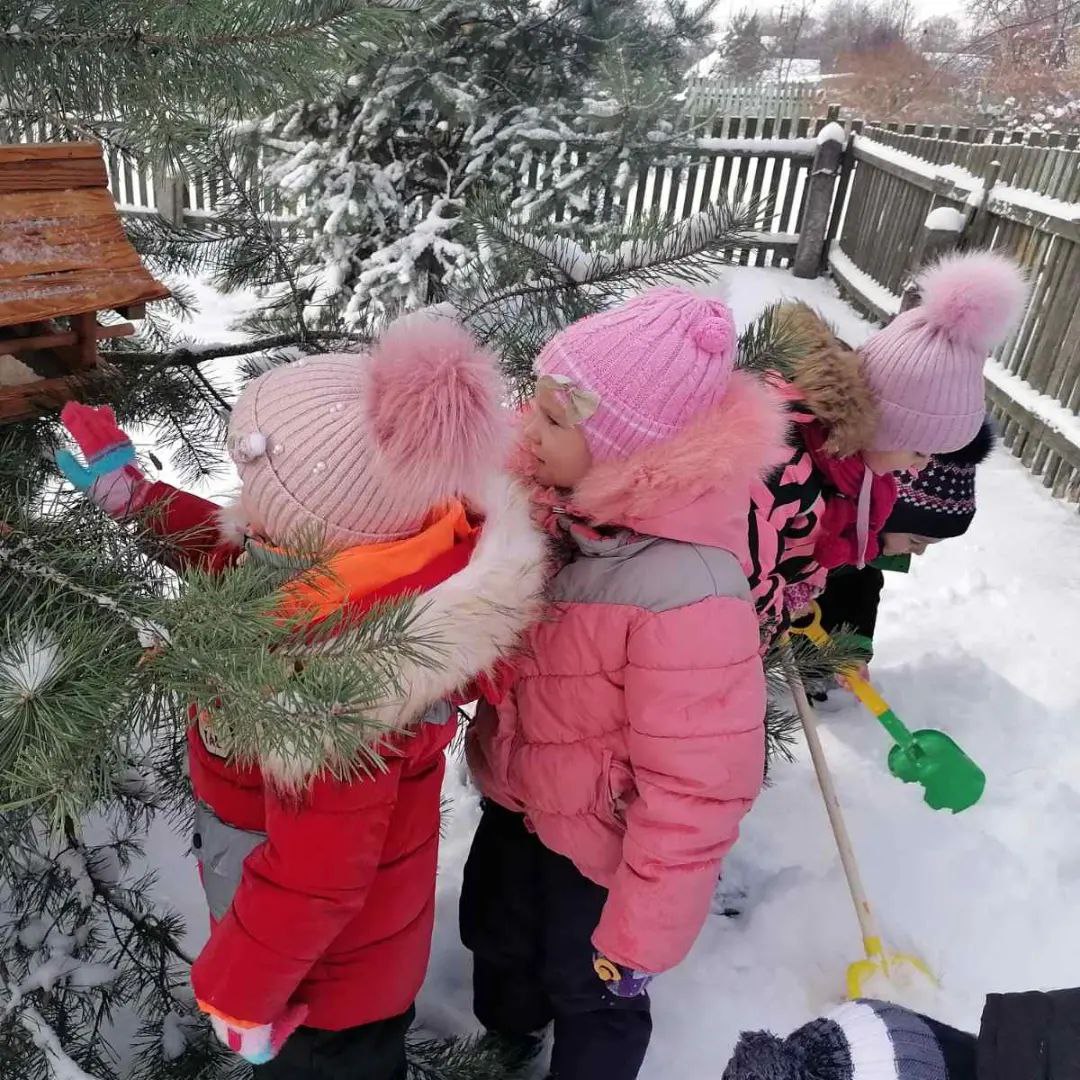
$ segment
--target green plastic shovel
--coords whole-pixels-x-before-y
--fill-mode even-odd
[[[853,693],[881,723],[895,743],[888,755],[888,766],[891,773],[906,783],[918,783],[924,788],[924,801],[935,810],[945,809],[958,813],[972,806],[981,798],[986,786],[986,776],[977,764],[944,732],[932,728],[911,732],[873,686],[854,671],[844,672],[844,679]],[[820,608],[815,604],[810,617],[792,625],[792,632],[804,635],[820,647],[831,640],[822,625]]]

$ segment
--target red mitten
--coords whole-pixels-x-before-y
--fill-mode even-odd
[[[77,402],[68,402],[61,412],[61,422],[74,437],[87,462],[82,465],[69,450],[59,450],[56,455],[56,462],[61,471],[74,486],[85,493],[110,516],[121,518],[141,511],[150,485],[137,465],[134,447],[127,435],[117,426],[113,410],[108,406],[90,407]]]

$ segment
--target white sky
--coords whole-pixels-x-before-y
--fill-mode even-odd
[[[929,16],[948,15],[963,23],[965,13],[963,0],[910,0],[916,24]],[[756,10],[773,10],[779,8],[785,0],[722,0],[716,10],[716,25],[723,26],[731,14],[743,9]],[[827,0],[811,0],[811,10],[825,8]],[[787,0],[787,6],[792,6],[792,0]]]

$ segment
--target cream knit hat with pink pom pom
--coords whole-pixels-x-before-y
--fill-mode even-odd
[[[684,288],[666,287],[652,290],[613,309],[577,321],[555,336],[537,358],[537,374],[562,378],[598,397],[594,411],[580,424],[594,458],[599,461],[626,457],[645,447],[669,439],[694,418],[720,404],[734,367],[736,336],[732,313],[721,301],[704,298]]]
[[[303,359],[265,372],[243,390],[230,417],[229,449],[243,483],[238,508],[249,524],[277,546],[300,540],[322,544],[328,552],[407,537],[421,530],[432,511],[456,496],[477,495],[485,476],[502,462],[507,431],[495,358],[478,347],[466,329],[450,320],[422,313],[400,320],[389,328],[370,354],[330,354]]]

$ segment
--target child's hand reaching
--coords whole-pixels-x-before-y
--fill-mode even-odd
[[[849,691],[854,692],[850,677],[853,676],[860,679],[865,682],[869,680],[870,676],[868,664],[862,663],[850,669],[844,674],[837,675],[837,681],[840,686]]]
[[[117,426],[114,412],[109,406],[89,407],[77,402],[68,402],[61,412],[61,421],[74,438],[85,458],[86,465],[81,464],[69,450],[59,450],[56,455],[57,465],[68,480],[110,516],[120,519],[136,514],[142,507],[150,485],[137,465],[134,447],[127,435]]]

